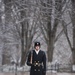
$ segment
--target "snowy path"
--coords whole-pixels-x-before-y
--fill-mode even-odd
[[[0,75],[29,75],[29,72],[24,72],[26,73],[16,73],[18,74],[12,73],[0,73]],[[75,75],[75,73],[55,73],[47,72],[47,75]]]

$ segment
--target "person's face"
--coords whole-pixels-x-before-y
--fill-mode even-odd
[[[40,46],[35,46],[35,49],[38,50],[40,49]]]

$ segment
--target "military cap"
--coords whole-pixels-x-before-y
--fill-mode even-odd
[[[34,47],[36,46],[40,46],[40,42],[35,42]]]

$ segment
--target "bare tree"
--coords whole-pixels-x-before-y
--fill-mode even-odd
[[[21,66],[25,64],[26,58],[27,53],[31,46],[35,33],[38,33],[36,32],[37,24],[37,16],[35,21],[35,15],[36,15],[34,11],[33,12],[34,8],[34,6],[32,10],[29,9],[33,6],[31,6],[33,4],[31,3],[32,4],[27,6],[29,6],[28,8],[29,12],[27,13],[24,9],[24,12],[27,14],[24,16],[22,12],[22,14],[25,18],[26,16],[26,20],[23,22],[21,22],[21,23],[23,27],[21,28],[23,28],[22,33],[22,39],[24,36],[24,48],[22,50],[21,62]],[[23,38],[22,40],[22,47],[23,45]],[[30,22],[30,21],[32,17],[32,22]],[[29,20],[28,17],[31,17]],[[33,15],[31,18],[32,13]],[[26,15],[31,15],[29,16]],[[30,14],[30,12],[31,12],[31,13]]]
[[[63,19],[62,22],[63,30],[69,45],[70,49],[72,52],[72,59],[73,59],[72,63],[75,64],[75,1],[74,0],[70,0],[72,1],[70,2],[72,5],[72,9],[70,10],[73,10],[69,13],[71,20],[72,21],[67,24]],[[73,36],[73,44],[71,39],[70,41],[70,38],[68,34],[69,34],[68,30],[67,26],[68,28],[68,24],[69,26],[72,22],[72,26]],[[72,35],[71,33],[70,35]],[[69,0],[68,1],[69,3]]]
[[[53,2],[52,0],[47,0],[47,2],[45,3],[42,2],[42,6],[44,6],[45,11],[42,12],[45,12],[45,15],[43,15],[43,17],[44,19],[43,20],[44,20],[44,23],[42,24],[42,22],[41,22],[41,26],[40,25],[42,32],[46,41],[46,44],[47,44],[47,54],[48,54],[48,60],[49,62],[52,62],[52,59],[53,59],[53,50],[54,50],[55,39],[56,40],[56,31],[57,31],[57,27],[59,23],[59,19],[61,19],[61,11],[62,11],[62,8],[64,6],[61,0],[55,0],[55,2]],[[54,23],[52,24],[52,21],[53,19],[52,19],[53,12],[55,16],[54,16]],[[41,8],[42,10],[43,8]],[[53,11],[54,10],[54,12]],[[55,13],[54,12],[55,12]],[[45,24],[44,24],[45,23]]]
[[[72,42],[71,42],[69,37],[68,34],[67,27],[66,29],[65,25],[67,23],[63,22],[64,23],[63,26],[65,30],[64,31],[68,42],[71,50],[72,52],[73,64],[75,64],[75,1],[73,0],[71,0],[72,8],[72,12],[70,12],[71,24],[72,22],[73,30],[73,44],[72,46]]]
[[[33,11],[36,9],[34,5],[33,7],[33,1],[31,4],[31,1],[23,0],[25,1],[14,1],[13,8],[13,13],[12,11],[13,15],[13,27],[14,27],[11,32],[12,32],[14,39],[17,39],[14,41],[18,40],[16,41],[20,40],[21,50],[21,66],[23,66],[24,65],[26,60],[26,56],[28,51],[32,45],[32,43],[35,33],[37,33],[36,28],[37,30],[38,25],[37,27],[37,19],[38,19],[36,15],[35,17],[36,13],[35,12],[37,11]]]
[[[8,41],[5,35],[6,35],[8,26],[11,20],[11,4],[8,4],[12,1],[10,0],[3,0],[3,2],[5,5],[5,12],[4,10],[5,14],[5,24],[2,26],[4,26],[3,29],[3,37],[4,35],[3,40],[4,44],[3,48],[3,52],[2,55],[3,53],[2,58],[2,65],[7,64],[11,63],[10,62],[10,57],[9,53],[10,51],[7,47],[7,43]]]

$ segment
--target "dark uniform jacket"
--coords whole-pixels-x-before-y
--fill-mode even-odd
[[[44,51],[40,50],[38,54],[36,54],[35,50],[32,50],[32,52],[30,51],[28,56],[27,63],[28,66],[31,66],[30,73],[30,75],[46,75],[46,56]],[[33,53],[32,60],[32,65],[30,62],[31,57],[31,53]]]

